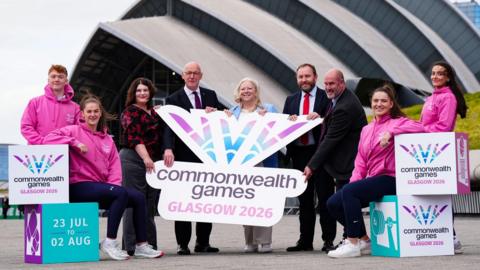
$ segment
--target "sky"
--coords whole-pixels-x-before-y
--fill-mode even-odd
[[[44,93],[43,89],[47,82],[48,69],[53,64],[62,64],[71,73],[86,44],[97,28],[100,22],[117,21],[137,0],[0,0],[0,122],[3,126],[0,130],[0,143],[27,144],[20,132],[20,119],[29,100]]]

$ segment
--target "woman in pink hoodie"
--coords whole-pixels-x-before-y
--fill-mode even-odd
[[[468,108],[459,84],[456,79],[456,73],[452,66],[445,62],[439,61],[432,64],[431,80],[434,90],[431,96],[428,97],[425,102],[421,114],[421,122],[424,126],[426,132],[450,132],[454,131],[457,113],[461,118],[465,118],[467,113]],[[454,249],[455,253],[463,253],[461,242],[457,239],[455,229],[454,232]]]
[[[350,183],[346,185],[339,191],[330,197],[327,202],[327,206],[330,212],[345,228],[347,237],[338,248],[329,252],[327,256],[336,258],[349,257],[357,257],[370,251],[370,241],[366,231],[361,209],[368,206],[370,202],[378,200],[385,195],[396,195],[394,145],[393,141],[383,135],[387,133],[393,135],[408,133],[425,132],[420,123],[407,119],[396,101],[393,89],[388,86],[384,86],[374,90],[371,99],[371,106],[374,116],[373,121],[362,129],[354,170],[350,179]]]
[[[53,131],[44,138],[43,144],[67,144],[71,147],[69,152],[70,164],[70,202],[98,202],[101,209],[108,209],[107,238],[101,242],[101,250],[115,260],[125,260],[129,258],[128,254],[120,249],[116,239],[121,217],[126,208],[133,208],[135,222],[137,243],[134,256],[157,258],[162,256],[163,252],[152,249],[146,242],[146,208],[145,197],[135,189],[121,187],[121,169],[119,156],[115,145],[111,137],[107,132],[107,120],[114,118],[104,110],[99,99],[91,95],[87,95],[81,101],[80,108],[85,122],[78,125],[72,125]]]
[[[434,88],[432,95],[427,98],[424,104],[421,114],[421,121],[425,128],[426,132],[451,132],[454,130],[456,119],[456,115],[459,114],[461,118],[465,118],[468,109],[460,87],[456,79],[456,75],[454,69],[446,62],[439,61],[434,63],[432,66],[431,81]]]

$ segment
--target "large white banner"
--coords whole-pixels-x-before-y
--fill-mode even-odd
[[[256,114],[245,114],[238,120],[233,116],[229,117],[222,111],[207,113],[203,110],[194,110],[190,113],[177,106],[166,105],[159,108],[158,113],[169,126],[199,158],[204,163],[194,163],[176,162],[172,168],[163,167],[163,161],[156,162],[156,174],[147,174],[147,182],[153,187],[162,189],[159,204],[159,212],[165,219],[267,226],[277,223],[283,214],[285,198],[299,196],[307,187],[302,172],[298,170],[254,167],[265,159],[322,122],[322,119],[308,120],[302,115],[295,121],[288,120],[288,115],[276,113],[267,113],[263,116]]]
[[[172,168],[164,167],[162,161],[156,163],[156,174],[147,174],[147,181],[151,186],[162,190],[158,207],[160,213],[163,218],[171,220],[181,220],[250,225],[271,226],[278,222],[282,217],[286,197],[294,197],[300,195],[306,187],[303,174],[299,170],[238,166],[227,167],[223,166],[210,166],[200,163],[176,162]]]
[[[9,193],[10,203],[15,205],[22,204],[69,203],[69,170],[68,145],[30,145],[28,146],[9,146],[8,158],[9,164]]]

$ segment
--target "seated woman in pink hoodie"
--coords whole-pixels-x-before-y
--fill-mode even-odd
[[[394,144],[390,138],[382,140],[384,133],[389,133],[393,136],[398,134],[424,132],[424,128],[420,123],[407,119],[396,101],[393,89],[388,86],[384,86],[374,90],[371,99],[371,106],[374,116],[373,121],[362,129],[355,165],[349,184],[345,185],[342,189],[330,197],[327,203],[328,210],[345,228],[347,237],[338,248],[329,252],[328,256],[333,258],[352,257],[357,257],[370,251],[370,241],[366,231],[361,209],[368,206],[370,202],[378,200],[385,195],[396,195]]]
[[[118,260],[125,260],[130,257],[126,252],[121,250],[116,240],[118,229],[124,210],[129,207],[133,208],[137,241],[135,256],[151,258],[161,257],[164,253],[153,249],[146,243],[146,208],[145,197],[135,189],[121,187],[121,169],[119,156],[113,140],[107,132],[106,121],[114,118],[103,109],[99,98],[88,94],[81,100],[80,109],[85,122],[78,125],[72,125],[53,131],[44,138],[43,144],[67,144],[71,147],[69,152],[70,164],[70,202],[98,202],[101,209],[108,209],[107,238],[101,242],[101,250],[113,259]]]

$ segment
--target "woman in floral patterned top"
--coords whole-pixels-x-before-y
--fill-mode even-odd
[[[152,101],[155,91],[153,84],[149,79],[143,78],[137,78],[131,84],[128,90],[125,109],[122,113],[121,118],[122,132],[120,140],[122,147],[120,154],[122,169],[123,186],[135,188],[145,195],[147,206],[147,242],[155,249],[157,249],[156,227],[154,217],[156,213],[159,191],[151,187],[147,184],[145,174],[154,172],[154,162],[162,159],[162,133],[164,128],[164,124],[159,115],[155,112]],[[123,238],[125,249],[131,254],[134,250],[134,246],[136,242],[133,221],[132,211],[128,208],[124,215],[123,226]]]

